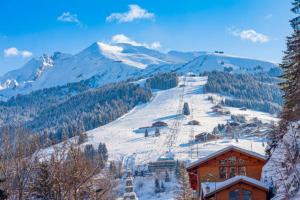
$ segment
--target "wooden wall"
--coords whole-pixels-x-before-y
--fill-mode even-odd
[[[223,200],[229,200],[229,192],[233,191],[237,189],[242,189],[247,190],[251,192],[252,192],[252,194],[253,200],[267,200],[267,192],[265,191],[250,185],[243,183],[238,183],[217,193],[215,197],[215,195],[211,196],[214,198],[208,198],[204,200],[206,200],[210,199]]]

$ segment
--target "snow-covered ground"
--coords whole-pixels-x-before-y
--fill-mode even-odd
[[[159,173],[161,174],[156,174],[152,176],[143,176],[145,177],[138,176],[134,178],[134,191],[139,199],[140,200],[174,200],[174,197],[178,191],[178,184],[177,179],[174,173],[170,173],[170,182],[165,182],[165,173]],[[160,184],[163,182],[165,188],[165,192],[159,193],[155,193],[155,179],[158,179]],[[125,183],[125,179],[120,181],[119,188],[119,194],[120,198],[124,192]],[[124,200],[121,198],[120,199],[120,200]]]
[[[108,148],[110,160],[121,160],[125,157],[131,156],[135,156],[135,164],[145,164],[151,161],[154,161],[161,156],[163,156],[168,149],[168,134],[171,132],[169,128],[161,129],[161,136],[157,137],[154,136],[154,129],[149,131],[149,137],[144,137],[144,132],[137,129],[144,127],[151,126],[153,122],[162,121],[167,122],[170,128],[176,118],[181,118],[177,114],[180,96],[182,92],[182,87],[177,87],[172,89],[155,92],[153,99],[148,103],[138,106],[130,112],[113,122],[90,131],[88,131],[89,139],[88,143],[92,143],[96,146],[101,142],[105,142]],[[203,87],[207,81],[207,77],[187,77],[184,91],[183,102],[188,102],[193,114],[183,118],[178,132],[178,136],[172,151],[175,155],[175,159],[186,160],[190,160],[190,147],[189,143],[191,132],[191,126],[186,123],[192,119],[200,121],[201,126],[194,126],[194,133],[197,134],[206,131],[212,131],[215,126],[222,123],[226,123],[230,116],[218,115],[211,112],[212,103],[206,100],[209,94],[203,94]],[[194,145],[194,149],[198,148],[199,153],[198,157],[202,157],[229,145],[234,145],[263,154],[264,154],[264,148],[262,145],[262,140],[258,138],[246,138],[241,139],[237,142],[232,139],[224,139],[200,144]],[[242,111],[236,108],[226,107],[233,114],[245,114],[247,118],[257,117],[263,121],[276,121],[276,118],[268,114],[250,110]],[[195,155],[192,160],[196,159]],[[184,80],[181,77],[181,82]]]

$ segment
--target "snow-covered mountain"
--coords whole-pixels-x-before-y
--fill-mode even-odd
[[[163,72],[176,71],[185,73],[190,72],[196,73],[214,70],[227,70],[251,72],[259,72],[263,71],[267,72],[272,69],[278,68],[276,64],[268,62],[225,55],[202,52],[187,52],[171,51],[167,53],[162,52],[141,46],[136,46],[129,44],[120,43],[114,44],[107,44],[100,42],[96,42],[87,48],[76,54],[72,55],[57,52],[52,55],[44,55],[38,58],[33,58],[21,68],[7,73],[0,78],[0,96],[4,99],[20,93],[22,94],[41,89],[83,80],[96,76],[98,81],[97,84],[101,85],[113,82],[121,81],[130,78],[150,75],[157,72]]]
[[[216,70],[223,71],[243,73],[259,73],[263,72],[271,74],[275,73],[280,74],[280,68],[275,63],[253,59],[248,58],[244,58],[235,56],[217,53],[198,52],[193,54],[192,53],[188,54],[181,53],[171,54],[174,55],[181,56],[185,58],[190,58],[190,60],[184,64],[176,65],[151,66],[144,71],[153,72],[162,72],[175,71],[181,73],[187,73],[192,72],[198,74],[203,72]]]

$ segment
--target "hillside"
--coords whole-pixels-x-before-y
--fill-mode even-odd
[[[174,71],[178,73],[187,73],[192,72],[196,74],[217,70],[218,71],[224,71],[238,73],[248,73],[253,74],[262,73],[266,73],[272,76],[277,76],[281,74],[281,69],[275,64],[270,62],[253,59],[223,54],[217,53],[199,52],[197,56],[184,64],[180,65],[163,65],[158,67],[156,66],[151,66],[144,70],[148,73],[154,72],[159,72]]]
[[[175,159],[189,160],[190,144],[189,146],[191,126],[186,124],[192,119],[192,116],[185,117],[177,114],[178,107],[182,108],[182,104],[179,106],[182,87],[177,87],[168,90],[158,91],[154,93],[154,98],[148,103],[137,106],[131,111],[117,120],[108,124],[95,129],[88,132],[89,142],[96,145],[99,141],[105,142],[108,148],[111,160],[119,160],[126,156],[134,156],[136,164],[144,164],[150,161],[154,161],[159,157],[164,155],[168,149],[167,144],[169,129],[175,120],[179,120],[180,124],[177,139],[174,148]],[[194,126],[195,134],[206,131],[210,132],[220,123],[225,123],[230,119],[230,115],[220,115],[213,113],[211,108],[215,105],[207,100],[208,95],[203,93],[203,87],[207,80],[205,77],[188,77],[186,81],[186,87],[183,96],[183,102],[188,102],[193,111],[193,119],[198,120],[201,126]],[[261,138],[253,138],[242,138],[237,142],[231,138],[206,143],[198,145],[199,150],[201,157],[225,146],[232,144],[240,146],[247,149],[251,149],[251,145],[254,150],[264,154],[264,148],[261,144],[264,140]],[[247,119],[257,117],[265,122],[276,121],[277,119],[268,114],[249,110],[243,111],[236,108],[226,107],[233,114],[241,114],[245,115]],[[151,127],[152,123],[162,121],[167,123],[169,127],[161,128],[161,136],[157,137],[154,136],[154,129],[148,128],[150,137],[144,138],[145,127]],[[179,84],[183,84],[183,78]],[[195,152],[196,144],[193,148]]]
[[[29,94],[16,96],[5,102],[0,102],[0,129],[8,127],[15,127],[22,126],[26,128],[31,132],[37,134],[41,134],[50,138],[52,142],[60,141],[65,137],[72,137],[77,135],[84,130],[89,130],[108,123],[123,115],[139,104],[148,102],[152,96],[151,89],[169,89],[177,86],[178,79],[175,73],[168,73],[164,74],[158,74],[147,79],[144,84],[129,80],[117,83],[113,83],[98,87],[98,76],[80,82],[63,85],[36,91]]]
[[[254,75],[250,74],[234,74],[227,72],[221,72],[216,71],[209,73],[203,73],[208,76],[208,82],[205,86],[205,93],[216,93],[225,96],[222,103],[228,106],[239,107],[239,108],[244,107],[251,109],[270,113],[277,114],[281,111],[281,107],[283,103],[282,95],[283,95],[278,85],[281,79],[272,77],[266,74],[258,74]]]

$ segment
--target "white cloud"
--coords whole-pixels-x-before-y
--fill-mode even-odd
[[[114,35],[111,39],[111,42],[114,43],[123,43],[130,44],[134,46],[143,46],[143,45],[137,42],[122,34],[116,34],[118,35]]]
[[[249,29],[240,31],[240,30],[231,28],[230,30],[229,28],[230,33],[234,36],[238,37],[243,40],[247,40],[252,42],[255,43],[265,43],[269,41],[270,40],[268,36],[261,33],[259,33],[253,29]]]
[[[13,47],[9,48],[4,50],[4,55],[7,57],[13,56],[17,56],[19,52],[17,48]]]
[[[121,47],[111,45],[100,42],[98,43],[99,47],[103,50],[101,51],[112,53],[121,53],[123,50],[123,48]]]
[[[58,18],[57,16],[57,20],[63,22],[70,23],[74,23],[80,26],[82,26],[82,24],[80,20],[78,18],[77,14],[72,14],[69,12],[63,12]]]
[[[113,13],[105,19],[109,22],[116,21],[120,23],[129,22],[131,22],[138,19],[151,19],[155,17],[156,16],[152,13],[151,13],[137,5],[133,4],[131,5],[129,5],[129,9],[127,12],[123,13]]]
[[[145,43],[141,43],[133,40],[126,36],[127,35],[121,34],[116,34],[118,35],[114,35],[111,39],[111,43],[123,43],[130,44],[134,46],[142,46],[153,49],[160,49],[161,47],[161,46],[160,42],[155,41],[155,42],[149,44]]]
[[[32,56],[32,52],[25,50],[22,51],[17,49],[18,48],[12,47],[11,48],[5,49],[4,50],[4,56],[6,57],[10,57],[21,56],[25,58],[30,57]]]
[[[20,54],[24,57],[31,57],[32,56],[32,52],[28,51],[24,50],[26,51],[21,51],[21,53]]]

